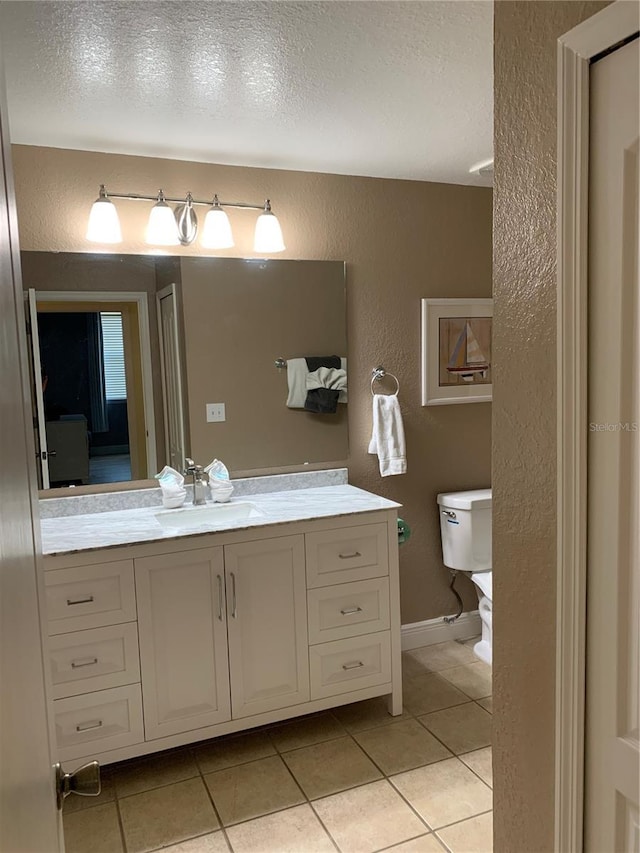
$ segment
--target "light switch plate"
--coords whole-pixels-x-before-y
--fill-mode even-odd
[[[225,403],[208,403],[206,406],[206,422],[222,422],[226,420],[225,407]]]

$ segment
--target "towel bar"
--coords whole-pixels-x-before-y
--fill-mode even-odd
[[[386,375],[395,381],[397,387],[393,395],[397,396],[400,388],[399,381],[395,375],[386,371],[381,364],[372,370],[371,390],[372,395],[374,395],[374,382],[382,380]]]

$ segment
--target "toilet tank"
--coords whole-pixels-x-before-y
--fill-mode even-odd
[[[492,520],[492,495],[491,488],[459,492],[443,493],[437,495],[444,564],[450,568],[470,572],[487,571],[492,568],[491,534]]]

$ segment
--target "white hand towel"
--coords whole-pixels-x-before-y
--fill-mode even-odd
[[[305,358],[294,358],[287,360],[288,397],[286,403],[287,407],[294,408],[304,408],[307,395],[306,379],[309,372],[306,360]]]
[[[403,422],[397,395],[381,395],[375,394],[373,398],[373,428],[372,435],[368,450],[369,454],[378,454],[381,477],[406,473],[407,469],[405,439]]]

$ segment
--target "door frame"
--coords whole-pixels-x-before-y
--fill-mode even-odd
[[[146,477],[152,477],[157,470],[157,455],[152,363],[151,353],[148,296],[147,292],[95,291],[46,291],[36,289],[36,300],[43,302],[79,302],[132,303],[137,304],[138,329],[142,374],[143,396],[143,405],[145,424],[147,468]]]
[[[590,63],[597,57],[634,37],[639,31],[638,3],[618,0],[559,38],[557,54],[558,129],[557,148],[557,384],[558,408],[557,457],[557,600],[556,623],[555,805],[554,850],[558,853],[578,853],[583,847],[584,747],[585,726],[587,537],[587,378],[588,220]]]
[[[178,320],[179,296],[178,288],[174,282],[156,293],[156,311],[158,330],[161,372],[164,425],[165,449],[165,458],[170,461],[171,455],[170,428],[170,416],[168,399],[167,370],[165,355],[163,320],[161,303],[163,298],[174,297],[174,315],[173,332],[175,341],[177,361],[176,379],[178,400],[180,411],[178,418],[178,430],[180,434],[180,445],[185,459],[187,453],[186,442],[187,429],[185,424],[184,387],[181,351],[182,345]]]

